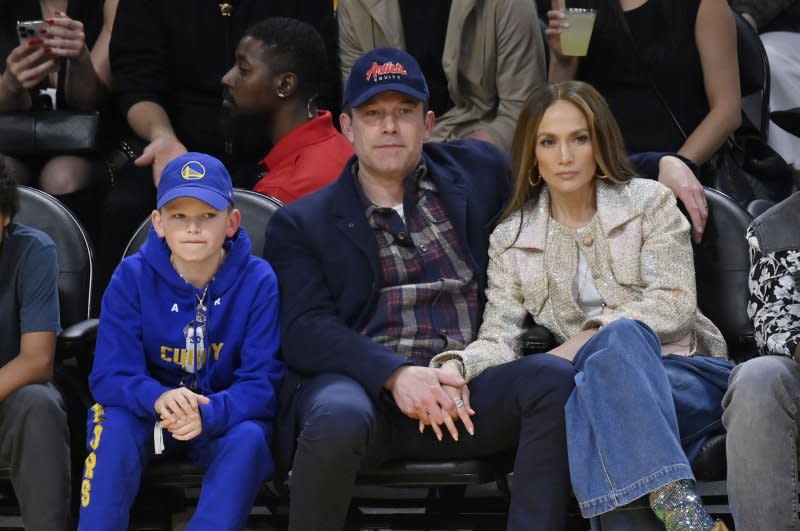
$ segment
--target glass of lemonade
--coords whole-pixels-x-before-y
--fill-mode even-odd
[[[590,40],[596,15],[596,10],[592,9],[566,8],[564,11],[569,27],[563,30],[560,35],[561,50],[563,55],[570,56],[584,56],[587,54]]]

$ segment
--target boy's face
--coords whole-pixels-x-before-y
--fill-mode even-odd
[[[174,258],[182,262],[199,266],[215,263],[220,260],[220,251],[226,237],[232,237],[239,228],[241,217],[239,210],[220,211],[197,199],[188,197],[182,197],[169,202],[160,210],[154,210],[151,217],[155,230],[159,236],[165,238]]]

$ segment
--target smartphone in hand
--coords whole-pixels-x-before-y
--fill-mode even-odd
[[[48,28],[47,22],[43,20],[32,20],[30,21],[17,21],[17,32],[20,44],[24,43],[32,39],[40,38],[44,40],[48,36],[40,31]]]
[[[46,41],[47,39],[51,38],[46,32],[49,25],[46,20],[32,20],[28,21],[17,21],[17,34],[21,45],[33,39],[42,39]],[[58,60],[50,72],[57,72],[59,68]],[[44,61],[49,57],[45,56]],[[45,29],[45,34],[41,31]]]

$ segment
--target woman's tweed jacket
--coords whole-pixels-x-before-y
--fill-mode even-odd
[[[491,236],[488,269],[487,303],[478,339],[461,352],[449,351],[435,357],[430,364],[437,367],[452,357],[464,361],[468,380],[490,367],[521,356],[519,341],[527,314],[553,332],[560,343],[584,329],[601,326],[623,317],[640,320],[650,326],[660,337],[664,353],[690,354],[695,352],[720,357],[726,356],[726,346],[719,329],[697,309],[693,256],[689,235],[689,224],[677,207],[673,194],[658,182],[636,178],[622,185],[597,179],[597,213],[582,234],[552,221],[549,215],[549,197],[545,186],[539,197],[499,224]],[[578,246],[589,262],[597,289],[605,302],[602,314],[588,319],[573,299],[572,286],[576,272]]]

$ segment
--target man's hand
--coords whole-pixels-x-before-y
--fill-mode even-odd
[[[691,170],[682,160],[673,156],[663,156],[659,162],[659,168],[658,181],[667,186],[684,206],[690,218],[692,227],[692,238],[697,244],[701,241],[708,216],[707,202],[704,189]]]
[[[458,440],[458,432],[452,420],[458,416],[454,400],[443,390],[443,385],[459,388],[466,386],[465,380],[455,373],[448,370],[414,366],[403,366],[396,370],[389,378],[384,385],[392,394],[397,405],[404,414],[411,418],[420,420],[421,432],[425,425],[431,425],[437,438],[441,441],[443,436],[440,426],[444,423],[454,440]]]
[[[174,135],[161,135],[154,138],[145,148],[141,156],[134,161],[137,166],[146,166],[152,164],[153,170],[153,178],[155,186],[157,187],[164,168],[171,160],[187,152],[186,148]]]
[[[185,425],[194,420],[200,418],[200,416],[198,404],[207,404],[211,401],[205,396],[195,393],[184,387],[180,387],[164,392],[156,401],[154,407],[162,422],[162,427],[169,428],[170,426]]]

